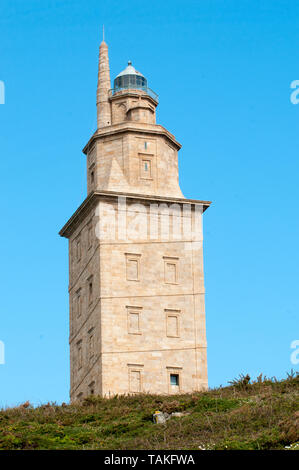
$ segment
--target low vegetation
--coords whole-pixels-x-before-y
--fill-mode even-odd
[[[222,387],[205,392],[173,396],[140,395],[120,396],[109,399],[91,396],[80,403],[59,406],[52,402],[34,409],[28,402],[16,408],[4,409],[0,411],[0,450],[39,449],[174,449],[178,450],[247,449],[259,450],[282,449],[299,449],[299,414],[298,407],[299,375],[292,373],[283,382],[261,376],[252,382],[249,376],[242,375],[230,383],[229,387]],[[176,412],[185,412],[181,417],[173,417],[164,424],[153,424],[152,414],[157,410],[169,413]]]

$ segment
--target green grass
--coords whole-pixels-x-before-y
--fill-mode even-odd
[[[229,387],[223,387],[206,392],[172,396],[141,395],[121,396],[108,399],[97,397],[90,397],[80,404],[58,406],[54,403],[34,408],[28,403],[15,408],[4,409],[0,411],[0,449],[156,449],[196,450],[200,449],[270,449],[299,448],[299,418],[298,403],[299,379],[298,374],[282,381],[271,380],[260,377],[252,384],[245,375],[233,381]],[[157,410],[168,412],[187,411],[183,417],[170,419],[165,425],[157,425],[152,423],[152,413]]]

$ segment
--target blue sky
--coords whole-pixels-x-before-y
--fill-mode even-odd
[[[2,0],[0,7],[0,80],[5,82],[6,105],[0,105],[1,209],[0,253],[1,269],[0,339],[6,344],[6,364],[0,366],[0,406],[13,405],[28,400],[36,404],[49,401],[68,401],[69,384],[68,343],[68,264],[67,241],[58,237],[58,231],[86,196],[85,160],[81,151],[96,126],[95,101],[98,53],[102,24],[105,23],[112,79],[124,68],[128,59],[147,77],[150,87],[159,94],[158,122],[168,128],[183,145],[179,155],[180,185],[186,197],[214,201],[204,217],[206,300],[209,382],[210,386],[224,385],[241,372],[256,376],[260,373],[281,378],[294,366],[290,361],[290,343],[298,337],[298,274],[299,269],[298,240],[298,169],[299,106],[290,103],[291,81],[299,79],[298,51],[299,29],[299,5],[298,1],[272,0],[131,1],[69,0]]]

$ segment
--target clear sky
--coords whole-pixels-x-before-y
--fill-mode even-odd
[[[85,158],[81,151],[96,127],[96,94],[98,50],[103,22],[109,47],[112,80],[125,67],[129,59],[147,77],[150,87],[159,94],[158,122],[164,125],[184,145],[179,154],[180,184],[185,197],[214,201],[204,216],[205,275],[209,382],[211,387],[224,385],[240,373],[248,373],[255,377],[260,373],[281,378],[294,366],[290,360],[290,342],[299,338],[298,323],[299,226],[298,222],[299,170],[298,155],[299,105],[290,103],[291,82],[298,79],[299,4],[297,0],[170,0],[143,2],[132,0],[0,0],[0,80],[5,83],[5,104],[0,106],[1,199],[0,340],[5,343],[5,364],[0,366],[0,405],[14,405],[29,399],[32,403],[68,401],[69,383],[68,319],[68,242],[58,236],[58,231],[86,196]]]

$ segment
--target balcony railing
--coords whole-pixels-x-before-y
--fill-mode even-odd
[[[109,97],[111,97],[115,95],[116,93],[126,91],[142,91],[151,97],[157,102],[159,102],[159,100],[158,96],[154,91],[147,87],[131,88],[133,87],[123,87],[119,88],[109,89]]]

